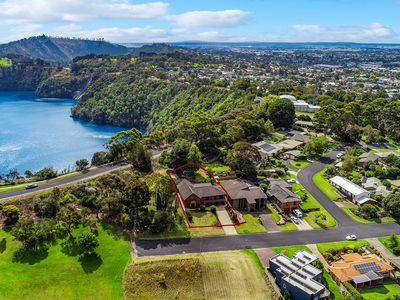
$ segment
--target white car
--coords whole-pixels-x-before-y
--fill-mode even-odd
[[[287,182],[292,184],[298,182],[294,179],[291,179],[287,180]]]
[[[336,158],[340,158],[343,157],[344,153],[342,152],[341,152],[337,154],[336,157]]]
[[[356,235],[353,234],[351,235],[346,236],[346,240],[352,241],[357,240],[357,239]]]

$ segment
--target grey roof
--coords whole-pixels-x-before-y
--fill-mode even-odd
[[[326,289],[324,285],[314,279],[318,276],[323,272],[309,264],[318,259],[313,255],[313,254],[303,250],[296,253],[292,259],[283,254],[278,254],[269,260],[279,266],[279,270],[284,276],[284,280],[295,286],[307,293],[307,294],[312,295]]]
[[[220,186],[211,184],[212,183],[192,183],[186,179],[184,179],[179,182],[178,187],[179,192],[183,199],[184,200],[191,196],[193,194],[200,198],[206,197],[219,196],[224,196],[226,195],[222,188]]]
[[[364,153],[359,156],[359,162],[363,162],[374,161],[378,160],[379,156],[374,153]]]
[[[301,153],[301,151],[297,150],[288,150],[290,151],[286,151],[285,154],[296,156],[300,155]]]
[[[278,201],[282,203],[289,202],[299,202],[301,201],[298,195],[289,190],[286,186],[281,184],[281,182],[277,181],[278,182],[274,182],[270,183],[269,189],[271,193]]]
[[[225,189],[229,195],[230,199],[246,199],[249,204],[251,204],[256,203],[255,199],[266,199],[267,197],[266,195],[260,187],[250,185],[242,181],[238,180],[229,180],[222,182],[222,185]]]
[[[369,282],[371,281],[383,279],[383,276],[380,274],[373,271],[370,271],[364,274],[352,277],[352,279],[355,284],[359,284]]]
[[[297,141],[306,143],[307,142],[310,140],[310,136],[304,134],[300,134],[296,133],[292,135],[291,135],[290,139],[295,140]]]

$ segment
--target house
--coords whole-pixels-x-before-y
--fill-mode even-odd
[[[222,187],[216,184],[206,183],[192,183],[184,178],[177,185],[180,195],[185,207],[196,208],[201,206],[199,205],[224,205],[226,201],[227,193],[229,197],[227,200],[229,200],[233,208],[238,210],[243,209],[250,211],[259,210],[264,208],[266,204],[267,196],[261,188],[239,180],[228,180],[222,183]]]
[[[372,192],[380,196],[385,197],[390,194],[390,192],[387,188],[387,187],[382,184],[381,180],[375,177],[363,177],[361,181],[363,183],[361,183],[364,188],[370,192]]]
[[[359,156],[358,165],[358,166],[363,167],[369,162],[371,162],[375,164],[378,162],[379,158],[375,153],[371,153],[367,152],[369,153],[364,153]]]
[[[258,150],[260,154],[263,158],[268,157],[266,156],[277,155],[281,150],[282,152],[282,148],[276,145],[266,141],[261,141],[254,144],[253,145],[253,146],[257,147]]]
[[[340,176],[336,176],[330,179],[330,183],[346,196],[351,199],[352,202],[358,205],[369,204],[374,204],[375,202],[376,201],[370,198],[370,194],[367,190],[352,182],[346,178]]]
[[[311,113],[315,112],[320,109],[320,106],[312,105],[303,100],[299,99],[291,95],[281,95],[280,98],[288,99],[293,103],[296,112],[311,112]]]
[[[301,200],[297,194],[293,193],[291,189],[291,185],[285,181],[280,179],[270,179],[270,184],[268,190],[268,194],[270,195],[270,199],[275,202],[278,207],[283,211],[287,213],[291,212],[296,209],[300,209]]]
[[[260,187],[251,184],[240,180],[227,180],[221,183],[228,194],[230,202],[233,208],[238,209],[244,209],[248,211],[253,211],[257,210],[264,209],[266,205],[267,196]]]
[[[288,150],[292,150],[298,147],[299,146],[303,145],[305,143],[296,140],[290,139],[285,139],[275,144],[275,146],[281,149]]]
[[[292,134],[288,135],[287,135],[289,139],[294,140],[300,142],[302,142],[304,144],[308,142],[311,138],[311,137],[307,135],[302,133],[296,133],[298,132]]]
[[[390,184],[391,182],[392,187],[399,188],[400,190],[400,179],[398,180],[389,180]]]
[[[294,159],[300,155],[301,153],[301,151],[297,150],[291,150],[284,152],[285,157],[287,157],[289,159]]]
[[[312,121],[305,121],[299,120],[295,122],[295,126],[296,125],[303,128],[310,130],[313,130],[315,127]]]
[[[391,272],[393,272],[393,268],[390,264],[383,261],[380,257],[375,254],[361,255],[357,253],[352,253],[348,254],[343,254],[340,261],[333,262],[330,267],[330,271],[334,274],[337,279],[342,282],[349,282],[357,288],[362,288],[381,285],[384,279],[390,277]]]
[[[279,254],[269,259],[269,269],[275,278],[276,283],[284,294],[287,290],[293,300],[316,300],[330,297],[330,293],[322,283],[322,271],[312,266],[312,263],[316,261],[317,257],[307,251],[303,250],[297,252],[292,259],[289,258],[283,254]]]
[[[186,179],[182,179],[177,185],[180,195],[185,207],[196,208],[200,207],[200,205],[213,205],[224,204],[226,200],[226,194],[224,190],[218,185],[213,184],[209,183],[192,183]]]

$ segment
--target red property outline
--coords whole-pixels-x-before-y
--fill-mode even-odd
[[[208,170],[202,166],[197,164],[193,162],[189,162],[176,168],[168,171],[167,172],[172,185],[179,204],[185,218],[185,220],[189,228],[219,228],[227,226],[239,226],[240,224],[239,219],[238,221],[237,215],[232,206],[229,200],[229,194],[221,184],[214,177],[211,171]],[[225,194],[225,202],[228,210],[234,217],[236,221],[234,224],[227,224],[209,225],[195,226],[191,224],[185,210],[185,207],[173,178],[172,179],[172,174],[179,170],[180,170],[190,165],[196,166],[201,169],[207,173],[214,182],[216,184],[221,187]]]

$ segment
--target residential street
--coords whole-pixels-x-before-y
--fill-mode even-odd
[[[328,164],[332,163],[339,151],[332,151],[328,156],[319,161],[313,163],[301,170],[298,174],[298,180],[325,208],[336,220],[338,225],[335,228],[314,230],[258,233],[232,236],[222,236],[157,240],[142,240],[137,242],[139,256],[177,254],[181,253],[231,250],[235,250],[249,248],[262,248],[287,245],[303,245],[344,240],[347,235],[352,234],[356,234],[359,239],[372,238],[393,234],[400,234],[400,226],[396,223],[370,224],[369,225],[356,223],[349,217],[328,197],[313,184],[312,177]]]

